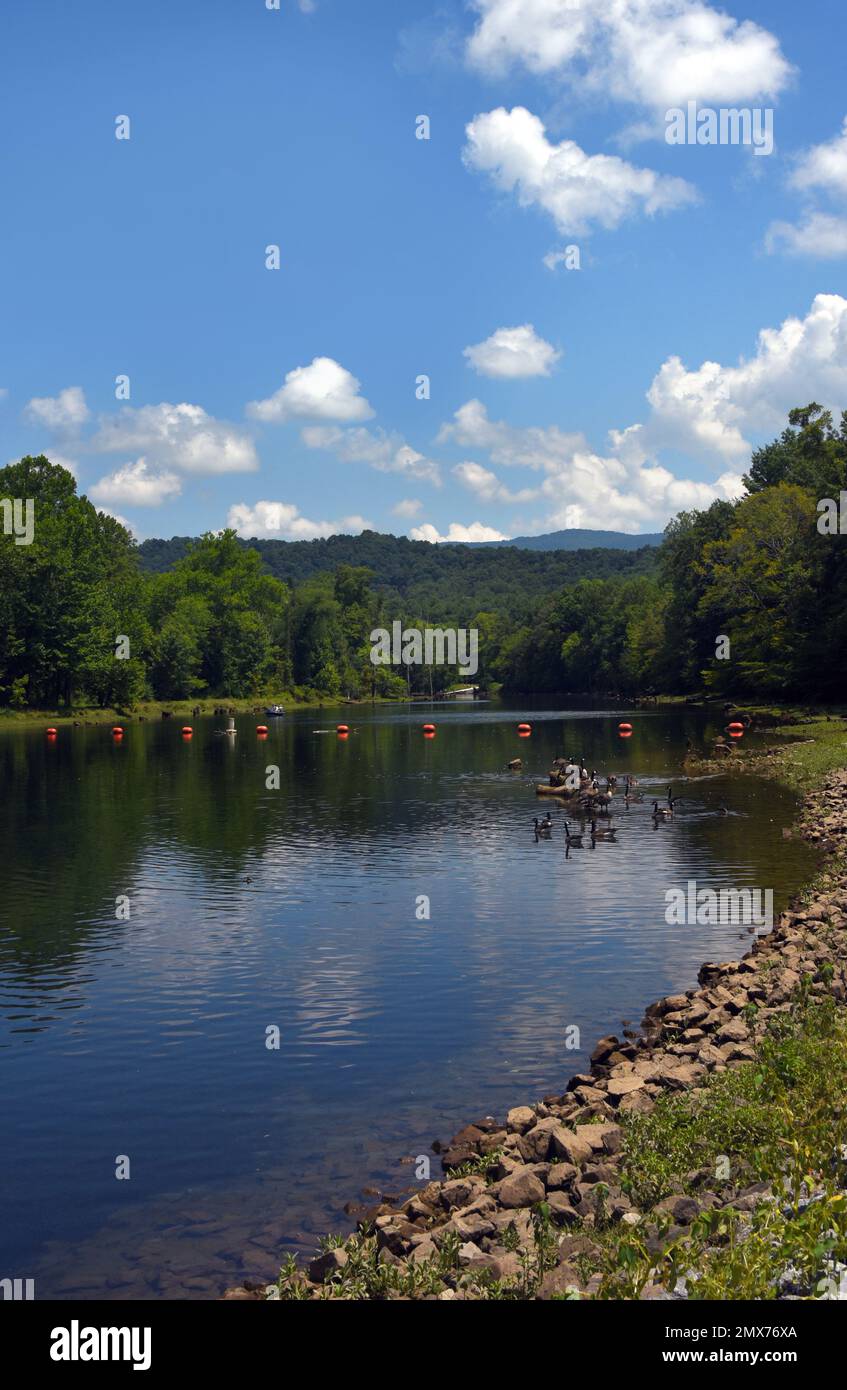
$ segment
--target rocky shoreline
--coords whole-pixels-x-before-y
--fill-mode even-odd
[[[743,1172],[724,1179],[707,1166],[653,1205],[638,1205],[625,1189],[622,1172],[625,1131],[629,1117],[651,1114],[663,1094],[697,1094],[712,1075],[749,1066],[772,1018],[789,1012],[801,989],[812,1002],[830,996],[843,1007],[847,993],[847,769],[833,771],[804,801],[797,830],[827,855],[815,884],[795,899],[768,935],[757,938],[743,959],[702,965],[696,987],[649,1005],[636,1038],[604,1037],[592,1050],[590,1072],[571,1077],[564,1093],[511,1109],[502,1122],[488,1115],[460,1130],[441,1153],[443,1179],[430,1181],[400,1204],[382,1203],[364,1214],[359,1224],[364,1236],[326,1247],[303,1271],[288,1268],[283,1296],[308,1299],[332,1296],[361,1256],[364,1240],[375,1263],[409,1279],[389,1278],[384,1296],[451,1300],[487,1297],[492,1282],[502,1289],[526,1284],[528,1267],[542,1235],[545,1252],[528,1297],[593,1297],[604,1278],[591,1264],[597,1252],[595,1230],[635,1228],[657,1255],[710,1213],[734,1213],[749,1226],[752,1212],[775,1196],[763,1182],[745,1183]],[[225,1293],[225,1299],[280,1298],[280,1286],[248,1282]],[[670,1288],[656,1276],[638,1289],[640,1298],[686,1297],[685,1279]],[[787,1274],[782,1296],[800,1296]]]

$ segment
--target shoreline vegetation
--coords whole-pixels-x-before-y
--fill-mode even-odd
[[[650,700],[660,691],[687,698],[701,691],[722,700],[839,701],[847,636],[847,557],[836,527],[838,502],[847,492],[847,411],[838,420],[814,402],[790,411],[784,433],[752,455],[743,497],[674,516],[659,547],[554,551],[431,543],[372,532],[305,542],[241,537],[233,529],[137,544],[127,528],[79,493],[72,473],[40,454],[0,468],[0,501],[25,503],[32,523],[26,536],[0,532],[0,706],[19,711],[80,707],[131,710],[140,702],[260,701],[276,690],[310,703],[319,698],[430,697],[465,679],[458,663],[457,632],[473,633],[474,678],[485,690],[499,685],[508,696],[617,692]],[[452,631],[454,644],[439,647],[439,659],[375,665],[371,634],[397,625],[408,632]]]
[[[270,696],[245,699],[218,699],[140,702],[131,709],[82,706],[66,710],[16,710],[0,707],[0,731],[5,727],[19,728],[48,723],[65,726],[112,724],[118,719],[128,723],[151,722],[171,718],[175,720],[190,719],[199,710],[199,717],[210,717],[222,710],[234,714],[264,714],[269,705],[276,703],[284,705],[286,713],[307,710],[319,710],[331,706],[371,704],[371,701],[355,701],[336,696],[319,699],[294,699],[289,696]],[[395,704],[401,702],[376,698],[374,704]]]
[[[223,1294],[224,1299],[287,1300],[834,1299],[847,1297],[847,732],[842,718],[822,714],[773,729],[777,744],[714,760],[688,757],[686,771],[751,772],[782,781],[804,795],[795,829],[822,853],[818,872],[790,903],[768,935],[757,937],[741,960],[703,963],[695,987],[648,1005],[638,1034],[602,1037],[592,1051],[590,1072],[571,1077],[564,1092],[513,1107],[502,1121],[488,1115],[464,1127],[440,1152],[444,1177],[418,1184],[407,1197],[346,1209],[359,1220],[353,1236],[327,1236],[304,1268],[290,1257],[275,1284],[249,1280]]]
[[[133,703],[131,707],[85,705],[35,709],[0,706],[0,729],[46,725],[82,726],[114,723],[117,719],[130,723],[189,718],[198,711],[200,717],[210,717],[223,711],[234,714],[263,714],[271,704],[281,704],[287,713],[344,706],[366,708],[387,706],[396,707],[449,703],[463,708],[447,690],[440,697],[393,695],[356,698],[316,691],[307,699],[285,692],[247,698],[186,698],[172,701],[146,700]],[[615,692],[582,692],[586,701],[608,701],[615,714],[648,705],[651,709],[667,706],[714,709],[717,714],[723,707],[749,714],[756,730],[791,725],[791,730],[837,717],[827,707],[817,710],[809,705],[777,707],[745,703],[724,702],[714,696],[688,697],[666,694],[626,698]],[[501,689],[495,684],[484,699],[488,704],[499,697]],[[580,693],[562,692],[560,697],[572,703],[580,698]],[[734,757],[733,766],[740,766],[745,760],[744,754]],[[519,703],[520,694],[506,696],[510,703]],[[728,745],[736,755],[740,752]]]

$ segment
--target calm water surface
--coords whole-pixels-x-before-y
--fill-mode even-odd
[[[562,1089],[600,1037],[664,993],[693,986],[702,960],[732,958],[750,944],[741,927],[667,926],[664,893],[694,877],[700,885],[773,888],[776,910],[814,867],[809,849],[782,836],[796,809],[791,794],[746,777],[687,780],[679,774],[685,742],[718,730],[701,711],[635,711],[630,741],[616,736],[621,711],[492,706],[327,710],[273,720],[267,741],[256,739],[256,717],[239,717],[236,740],[214,737],[219,720],[196,720],[194,740],[182,741],[178,721],[132,725],[119,745],[104,728],[62,729],[52,746],[38,729],[0,733],[2,888],[0,892],[0,1276],[34,1277],[39,1297],[204,1296],[246,1275],[273,1276],[284,1250],[311,1251],[318,1233],[351,1226],[341,1207],[368,1186],[397,1194],[414,1180],[408,1160],[471,1119]],[[562,752],[584,756],[591,768],[639,775],[645,804],[615,807],[619,842],[565,853],[560,809],[551,841],[535,844],[531,821],[548,807],[532,790]],[[653,827],[647,797],[663,795],[670,780],[681,799],[674,822]],[[566,1050],[565,1029],[580,1027],[583,1051]],[[281,789],[266,789],[266,767],[280,767]],[[130,1158],[130,1180],[114,1177],[119,1154]],[[416,898],[430,898],[431,920],[416,919]],[[519,741],[515,723],[528,716],[533,737]],[[266,1029],[280,1028],[280,1049],[268,1050]],[[130,920],[115,918],[120,896],[129,898]],[[439,725],[432,741],[419,732],[427,717]],[[353,729],[343,742],[333,731],[341,718]],[[525,759],[521,774],[505,768],[515,755]]]

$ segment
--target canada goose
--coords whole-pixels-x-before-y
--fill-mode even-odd
[[[672,807],[660,807],[658,801],[654,800],[652,813],[654,820],[668,819],[672,817],[673,813]]]
[[[725,806],[721,806],[718,810],[718,815],[725,816],[729,814],[728,810]]]
[[[596,820],[591,820],[591,835],[592,839],[605,840],[611,841],[615,839],[617,831],[612,827],[597,828]]]
[[[545,837],[550,838],[552,827],[552,821],[549,817],[540,823],[537,817],[534,820],[534,829],[536,838]]]
[[[569,827],[569,823],[566,819],[565,824],[565,836],[566,846],[572,846],[582,847],[583,833],[571,834]]]
[[[522,760],[519,758],[511,760],[508,764],[508,768],[511,770],[521,770],[522,766]]]

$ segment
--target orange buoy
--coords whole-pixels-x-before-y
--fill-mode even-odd
[[[337,727],[337,734],[349,734],[349,726],[345,724],[338,724]]]
[[[436,726],[431,723],[427,723],[422,726],[423,733],[428,734],[434,734],[436,731]]]
[[[257,734],[262,735],[266,735],[268,732],[268,726],[264,725],[257,725],[256,730]]]
[[[519,735],[520,734],[530,734],[532,730],[532,726],[527,722],[522,722],[517,725]]]
[[[124,729],[120,726],[114,726],[111,731],[114,737],[123,737]]]
[[[726,726],[728,731],[736,730],[743,733],[745,728],[743,723],[739,721],[732,721]]]
[[[47,727],[46,733],[48,737],[55,737],[57,734],[57,729],[54,727]]]
[[[633,727],[631,723],[627,722],[621,722],[618,726],[619,732],[632,732]]]
[[[183,726],[181,731],[183,735],[189,735],[193,734],[193,730],[192,726]]]

